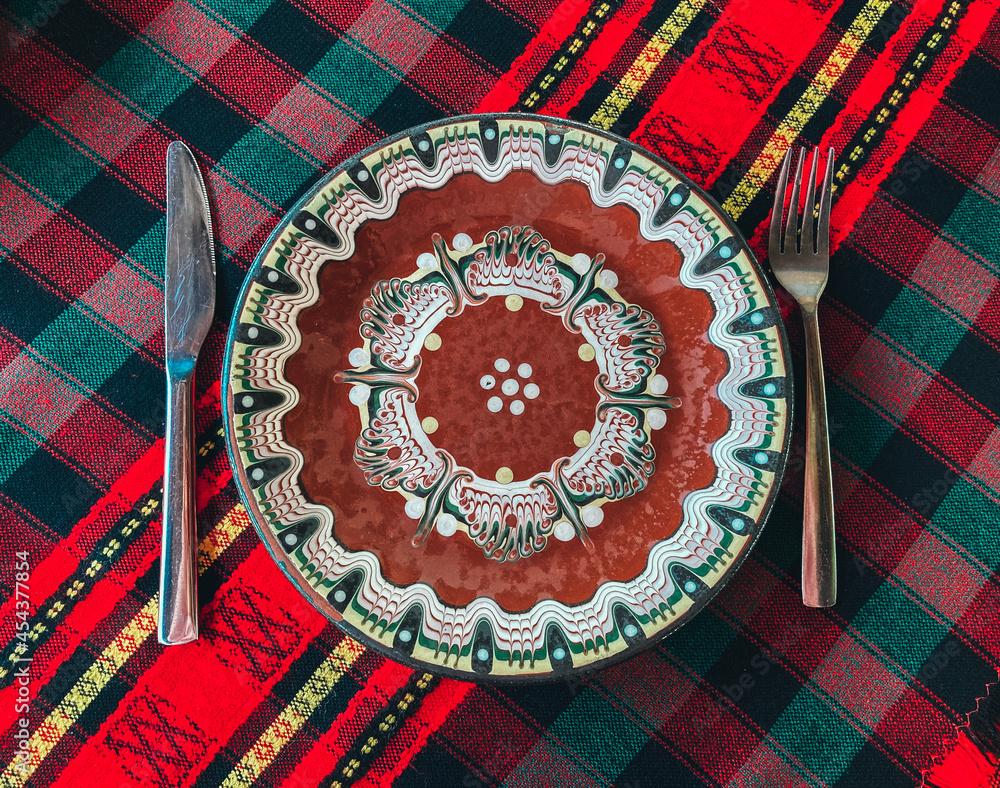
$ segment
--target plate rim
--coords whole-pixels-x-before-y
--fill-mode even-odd
[[[383,657],[429,674],[482,685],[513,685],[561,682],[574,678],[580,680],[632,658],[660,643],[699,615],[730,581],[755,548],[771,516],[780,491],[789,458],[794,424],[795,380],[785,319],[781,312],[774,287],[766,271],[733,219],[709,193],[678,167],[647,148],[615,133],[577,121],[540,114],[512,112],[485,112],[449,116],[418,124],[382,138],[315,176],[316,181],[286,210],[264,241],[247,271],[237,295],[226,336],[221,371],[221,400],[224,435],[228,457],[240,499],[271,558],[296,589],[327,619],[356,641]],[[781,357],[785,365],[786,395],[785,433],[769,496],[762,507],[756,531],[717,582],[682,614],[644,641],[584,665],[534,674],[480,674],[422,661],[370,637],[335,610],[327,599],[311,586],[303,586],[291,572],[275,538],[256,515],[257,503],[249,493],[249,481],[238,455],[233,434],[234,401],[230,371],[239,320],[248,293],[274,244],[290,223],[290,217],[314,199],[337,173],[348,169],[372,153],[431,128],[483,119],[524,121],[574,129],[606,138],[644,156],[678,178],[715,210],[727,229],[741,242],[751,266],[755,270],[774,313]]]

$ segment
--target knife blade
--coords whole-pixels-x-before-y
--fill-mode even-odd
[[[198,639],[196,551],[197,543],[193,419],[194,372],[199,351],[212,322],[215,300],[215,265],[210,212],[204,181],[193,154],[183,142],[175,141],[168,146],[166,162],[167,224],[166,232],[165,327],[167,390],[166,447],[158,638],[165,646],[189,642]]]

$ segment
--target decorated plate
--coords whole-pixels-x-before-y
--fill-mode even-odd
[[[238,300],[224,371],[226,425],[234,472],[249,511],[275,559],[305,596],[359,640],[407,664],[471,680],[545,678],[598,667],[642,649],[693,616],[739,566],[766,519],[784,467],[790,420],[790,387],[783,326],[772,293],[745,242],[713,201],[673,167],[631,143],[585,126],[536,116],[492,115],[459,118],[411,130],[350,159],[301,200],[264,246]]]

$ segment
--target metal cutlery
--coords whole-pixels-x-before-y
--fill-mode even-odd
[[[175,141],[169,145],[166,158],[167,209],[165,299],[165,327],[167,384],[166,451],[158,640],[165,645],[186,643],[198,639],[198,618],[196,556],[197,541],[193,429],[194,370],[199,351],[212,321],[215,299],[215,268],[210,213],[204,181],[193,154],[183,142]]]
[[[806,187],[801,232],[799,228],[799,185],[801,181],[806,150],[800,152],[792,186],[787,221],[782,231],[782,218],[792,150],[787,152],[780,172],[771,219],[769,245],[769,258],[772,270],[779,283],[798,303],[803,317],[806,350],[807,408],[802,573],[803,603],[813,607],[828,607],[836,603],[837,593],[834,506],[824,377],[818,318],[818,303],[827,283],[829,271],[829,231],[834,153],[829,149],[817,209],[816,178],[820,151],[815,148]]]

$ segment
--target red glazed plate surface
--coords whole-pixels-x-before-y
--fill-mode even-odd
[[[362,641],[404,662],[473,680],[545,678],[598,667],[658,640],[697,612],[745,557],[769,512],[787,455],[790,391],[783,328],[773,296],[743,239],[709,197],[668,165],[626,141],[568,122],[523,116],[473,116],[409,131],[348,161],[301,201],[264,247],[237,306],[224,372],[227,431],[234,469],[249,510],[275,558],[305,595]]]

